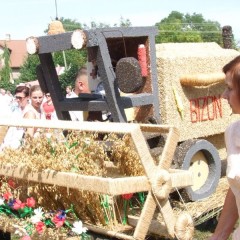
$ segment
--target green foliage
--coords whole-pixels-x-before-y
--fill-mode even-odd
[[[200,14],[195,13],[191,15],[186,13],[185,15],[181,13],[176,11],[172,11],[167,18],[162,19],[161,21],[155,24],[159,30],[159,35],[156,36],[156,43],[173,42],[215,42],[222,46],[221,27],[219,23],[214,21],[207,20]]]
[[[75,80],[77,72],[79,68],[79,66],[75,64],[73,64],[68,70],[64,72],[65,73],[61,75],[60,74],[59,79],[63,92],[65,92],[66,87],[70,85],[70,86],[74,87]]]
[[[0,76],[1,82],[5,82],[6,83],[10,82],[12,74],[12,70],[10,64],[11,63],[10,60],[10,52],[6,44],[6,41],[4,44],[3,54],[1,56],[0,60],[4,62],[3,66],[0,71]]]
[[[68,67],[66,68],[71,67],[71,65],[75,65],[82,66],[86,63],[87,53],[86,55],[86,50],[81,50],[71,49],[71,50],[56,52],[53,54],[53,58],[55,65],[65,66],[64,58],[65,58],[67,66]]]
[[[86,29],[102,28],[108,28],[113,27],[110,24],[103,23],[99,22],[101,23],[97,23],[93,21],[92,21],[90,26],[89,26],[85,24],[83,24],[83,28]],[[120,19],[119,25],[118,23],[114,23],[113,26],[114,27],[131,27],[132,25],[131,21],[128,19],[124,19],[122,16]]]
[[[52,55],[55,66],[59,65],[61,66],[65,66],[65,63],[67,68],[65,73],[64,74],[60,76],[60,83],[64,91],[67,85],[73,85],[78,68],[82,66],[86,63],[87,59],[86,50],[79,50],[73,49],[71,50],[55,52]],[[25,82],[32,81],[37,79],[36,70],[37,65],[41,64],[40,63],[38,55],[29,55],[25,61],[23,65],[20,70],[20,74],[21,74],[19,79],[18,82]],[[81,29],[82,25],[75,20],[60,18],[60,20],[63,24],[64,27],[66,31],[72,31],[76,29]],[[47,33],[48,29],[43,32]]]
[[[124,19],[122,16],[120,19],[120,25],[118,26],[123,27],[131,27],[132,25],[130,20],[128,19]]]
[[[12,92],[15,90],[15,84],[10,82],[12,75],[12,70],[10,64],[10,52],[7,46],[5,41],[3,53],[0,58],[0,61],[2,61],[5,63],[0,71],[0,88],[5,88],[3,89],[8,90]]]
[[[64,91],[67,85],[73,85],[74,83],[75,75],[80,67],[86,64],[87,60],[87,55],[86,50],[81,50],[71,49],[73,50],[62,51],[53,53],[53,60],[56,67],[58,65],[66,67],[66,73],[60,76],[60,83]],[[29,55],[20,70],[20,77],[18,82],[25,82],[32,81],[37,79],[36,72],[36,67],[40,63],[39,59],[37,55]],[[66,31],[73,31],[77,29],[81,29],[83,28],[87,29],[94,28],[103,28],[110,27],[110,24],[98,23],[92,22],[90,27],[83,23],[83,25],[75,20],[64,18],[63,17],[59,19],[62,23]],[[119,26],[124,27],[128,27],[132,25],[129,19],[125,19],[121,17]],[[43,32],[47,33],[48,29]],[[117,24],[113,25],[117,27]]]
[[[20,69],[20,76],[18,80],[20,82],[24,82],[33,81],[37,79],[36,70],[37,65],[41,64],[40,63],[39,59],[37,55],[28,55],[28,56],[25,60],[21,68]]]
[[[0,81],[0,88],[2,88],[6,90],[8,90],[12,93],[13,93],[16,87],[16,84],[14,83],[2,81]]]
[[[97,23],[93,21],[92,21],[90,26],[86,25],[88,24],[83,24],[83,28],[88,30],[88,29],[103,28],[108,28],[111,26],[109,24],[101,23]]]
[[[70,19],[66,18],[68,19],[64,19],[62,16],[59,20],[61,21],[66,32],[71,31],[73,31],[77,29],[82,29],[82,27],[81,23],[77,22],[77,20],[73,19],[75,20]]]

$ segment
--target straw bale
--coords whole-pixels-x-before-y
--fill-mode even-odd
[[[157,44],[156,47],[158,79],[160,102],[161,122],[164,124],[170,124],[176,126],[180,131],[180,141],[195,138],[205,137],[217,134],[223,133],[229,123],[235,120],[236,116],[231,116],[231,111],[226,101],[222,99],[218,99],[217,105],[211,101],[205,105],[203,98],[209,96],[219,98],[225,87],[224,82],[204,87],[196,87],[182,86],[180,83],[180,77],[187,74],[204,74],[221,72],[223,66],[235,57],[239,55],[239,52],[231,49],[223,49],[215,43],[166,43],[164,44]],[[190,111],[190,99],[197,99],[203,110],[198,114],[199,120],[193,123],[190,115],[194,113]],[[173,88],[175,88],[182,102],[184,115],[182,119],[178,110],[175,97],[174,98]],[[221,107],[222,117],[220,117],[220,109]]]
[[[183,211],[187,211],[192,217],[194,219],[195,225],[197,225],[206,220],[214,216],[214,211],[215,213],[215,217],[219,212],[219,210],[221,210],[223,206],[226,194],[229,187],[228,182],[226,177],[222,177],[219,182],[218,186],[214,194],[207,198],[199,201],[193,202],[184,203],[180,201],[172,201],[173,208],[176,215],[178,215]]]
[[[205,139],[211,143],[217,148],[215,149],[218,149],[219,156],[221,160],[226,160],[227,156],[226,148],[224,138],[224,133],[220,133],[222,134],[218,134],[211,136],[206,137]]]

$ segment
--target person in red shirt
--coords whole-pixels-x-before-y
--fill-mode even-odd
[[[51,120],[52,116],[55,111],[55,109],[51,98],[50,93],[47,93],[45,94],[46,98],[46,102],[44,102],[42,108],[43,106],[43,110],[45,114],[45,116],[47,120]]]

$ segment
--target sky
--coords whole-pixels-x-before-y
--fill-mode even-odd
[[[24,40],[32,35],[36,37],[45,35],[44,30],[48,29],[48,25],[56,16],[61,17],[68,18],[89,26],[91,22],[111,24],[111,26],[115,23],[119,24],[121,17],[124,19],[129,19],[133,26],[151,26],[165,18],[173,11],[177,11],[184,14],[188,13],[191,14],[195,13],[203,15],[204,19],[213,21],[217,21],[223,26],[228,25],[232,26],[233,33],[236,39],[240,41],[240,24],[238,20],[240,12],[240,0],[119,0],[93,0],[89,1],[85,0],[0,0],[1,4],[0,25],[0,39],[6,39],[6,34],[10,34],[12,40]],[[57,11],[54,3],[57,3]]]

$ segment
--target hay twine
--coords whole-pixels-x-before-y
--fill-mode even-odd
[[[193,239],[194,229],[194,225],[193,220],[190,214],[186,212],[182,212],[178,217],[175,224],[174,231],[175,229],[175,234],[177,238],[177,239],[182,240],[189,240]]]
[[[153,182],[153,192],[156,197],[160,200],[162,200],[168,198],[169,195],[172,188],[172,184],[170,175],[168,171],[164,170],[159,170]]]

